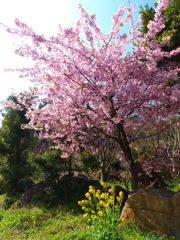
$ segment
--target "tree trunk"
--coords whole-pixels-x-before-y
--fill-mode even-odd
[[[119,123],[117,126],[118,134],[118,141],[121,148],[123,152],[125,159],[130,165],[129,167],[130,169],[131,180],[132,188],[133,191],[138,191],[139,187],[138,186],[138,181],[137,174],[134,161],[132,157],[131,148],[130,150],[129,142],[128,142],[126,134],[124,130],[123,124]]]

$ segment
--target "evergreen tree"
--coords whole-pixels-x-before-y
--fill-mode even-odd
[[[31,174],[30,167],[27,161],[27,153],[31,148],[33,144],[34,140],[33,134],[33,130],[26,129],[22,129],[22,125],[28,123],[28,122],[25,116],[26,112],[26,109],[20,110],[15,110],[10,108],[6,108],[6,113],[4,114],[4,118],[2,122],[2,126],[0,130],[0,153],[1,159],[0,157],[1,165],[0,172],[2,176],[4,186],[9,190],[16,190],[18,182],[23,178],[28,176]],[[7,101],[12,101],[17,102],[17,98],[10,96]]]

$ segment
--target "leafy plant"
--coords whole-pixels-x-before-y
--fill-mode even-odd
[[[102,188],[103,186],[103,191],[99,190],[96,191],[94,187],[93,186],[89,186],[89,190],[85,195],[86,199],[78,202],[78,203],[82,208],[85,212],[82,217],[85,219],[87,225],[90,225],[92,237],[93,240],[97,240],[104,239],[110,240],[121,239],[120,237],[119,239],[119,227],[120,223],[124,224],[124,219],[120,219],[120,213],[123,196],[122,192],[119,192],[119,196],[115,196],[115,188],[113,185],[109,190],[107,185],[103,182],[101,182]]]

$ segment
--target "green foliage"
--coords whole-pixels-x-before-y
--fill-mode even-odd
[[[61,151],[59,150],[48,150],[50,151],[46,151],[43,153],[33,153],[29,152],[28,156],[29,162],[31,162],[34,166],[35,169],[36,167],[36,173],[34,173],[34,177],[35,179],[37,174],[37,180],[44,180],[49,182],[53,182],[59,179],[61,173],[65,171],[64,159],[61,158]]]
[[[148,32],[148,28],[147,26],[150,20],[153,20],[155,13],[155,11],[152,7],[150,8],[147,3],[145,6],[145,7],[144,9],[141,5],[140,10],[140,12],[139,12],[142,16],[142,25],[140,31],[144,33],[147,33]]]
[[[94,155],[91,154],[91,153],[84,151],[81,153],[80,160],[82,165],[82,169],[87,172],[89,170],[95,171],[99,169],[99,165],[98,156]]]
[[[180,176],[178,176],[177,180],[172,183],[168,188],[170,190],[175,192],[179,192],[180,190]]]
[[[164,15],[166,19],[166,26],[162,33],[162,37],[160,34],[159,39],[163,37],[170,35],[168,34],[172,35],[171,42],[170,40],[165,50],[169,51],[173,49],[175,49],[180,46],[180,30],[179,32],[180,24],[180,1],[178,0],[173,0],[171,4],[164,10]]]
[[[11,210],[6,210],[6,214],[4,214],[4,216],[1,220],[0,226],[4,226],[6,228],[16,229],[18,231],[24,231],[31,230],[31,228],[37,228],[43,225],[43,220],[45,220],[47,216],[46,215],[41,209],[37,209],[36,208],[32,209],[18,209],[13,211],[10,209]],[[3,211],[2,212],[3,214]]]
[[[26,109],[22,110],[23,111],[14,110],[10,108],[6,108],[6,113],[2,122],[2,126],[0,130],[0,156],[1,156],[0,160],[1,164],[0,172],[2,176],[2,181],[5,188],[11,190],[16,190],[16,187],[19,180],[30,175],[31,175],[31,169],[29,164],[27,161],[27,153],[32,147],[34,143],[33,131],[31,130],[21,128],[22,124],[26,124],[27,120],[25,116]],[[11,98],[8,99],[12,100]]]
[[[167,46],[166,46],[162,48],[166,51],[170,51],[180,46],[180,30],[179,32],[180,24],[180,1],[178,0],[173,0],[169,5],[163,12],[163,14],[166,19],[165,27],[161,32],[157,34],[155,38],[159,41],[161,41],[163,37],[172,36],[170,41],[168,42]],[[147,5],[145,5],[145,8],[141,7],[140,12],[141,15],[142,13],[142,18],[143,22],[140,31],[147,34],[148,30],[147,26],[150,20],[153,20],[155,12],[155,10]],[[176,60],[180,60],[178,55]],[[155,4],[155,8],[157,5],[158,4]]]

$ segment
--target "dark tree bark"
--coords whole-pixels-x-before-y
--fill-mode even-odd
[[[117,126],[118,136],[118,141],[121,148],[123,152],[125,159],[129,164],[129,166],[131,177],[132,190],[134,191],[138,191],[139,188],[138,183],[138,179],[136,170],[134,161],[132,155],[128,140],[126,134],[124,130],[123,123],[119,123]]]

